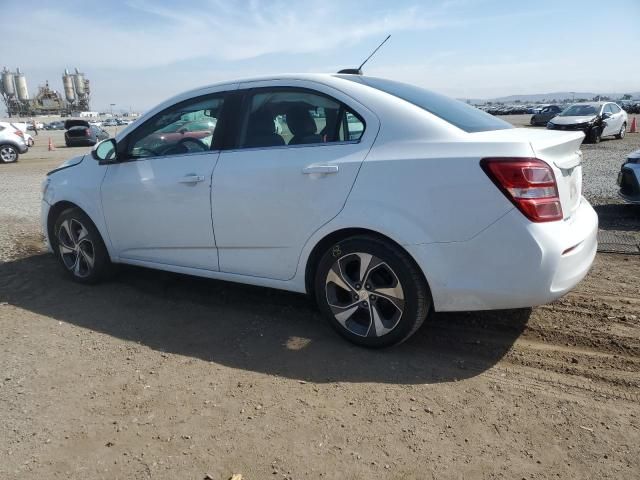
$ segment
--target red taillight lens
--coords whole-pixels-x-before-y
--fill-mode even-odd
[[[486,158],[480,161],[481,167],[493,182],[518,209],[529,219],[534,222],[544,222],[561,220],[563,215],[555,178],[553,171],[545,162],[532,158]]]
[[[24,134],[21,130],[17,130],[16,128],[15,133],[15,134],[22,138],[24,138]]]
[[[87,128],[86,130],[85,128],[85,135],[87,136],[91,136],[91,129]]]

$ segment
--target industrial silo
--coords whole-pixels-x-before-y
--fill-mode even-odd
[[[14,73],[9,71],[5,68],[2,72],[1,78],[2,82],[2,90],[4,94],[8,97],[13,97],[15,94]]]
[[[78,68],[76,68],[75,71],[74,79],[75,83],[75,90],[78,97],[83,97],[85,94],[85,87],[84,74],[79,72]]]
[[[62,78],[63,82],[63,86],[64,92],[66,99],[69,103],[73,103],[75,101],[74,80],[73,76],[69,73],[66,69]]]
[[[22,102],[28,101],[29,97],[28,89],[25,74],[21,73],[18,67],[16,74],[15,81],[15,85],[18,99]]]

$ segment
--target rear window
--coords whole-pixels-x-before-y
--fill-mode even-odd
[[[511,124],[474,107],[467,104],[416,86],[390,80],[372,77],[345,77],[350,80],[358,81],[373,88],[380,90],[395,96],[415,105],[427,111],[453,125],[469,133],[514,128]]]

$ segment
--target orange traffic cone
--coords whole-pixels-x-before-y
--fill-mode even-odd
[[[52,142],[51,137],[49,137],[48,142],[48,151],[52,151],[55,150],[55,147]]]
[[[634,116],[632,120],[631,126],[629,132],[630,133],[637,133],[637,128],[636,117]]]

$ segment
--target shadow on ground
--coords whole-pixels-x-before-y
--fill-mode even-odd
[[[603,230],[611,230],[635,232],[640,232],[640,205],[636,205],[620,203],[606,203],[608,204],[596,205],[593,207],[597,213],[599,218],[599,228]]]
[[[450,381],[474,376],[490,368],[504,356],[526,326],[531,310],[524,310],[435,315],[414,337],[401,346],[384,350],[368,350],[352,346],[337,335],[305,296],[280,291],[209,280],[138,268],[122,268],[115,280],[93,287],[79,285],[69,280],[52,255],[39,254],[0,265],[0,300],[32,312],[128,341],[139,343],[155,350],[193,357],[241,369],[315,382],[342,381],[350,382],[423,383]]]

